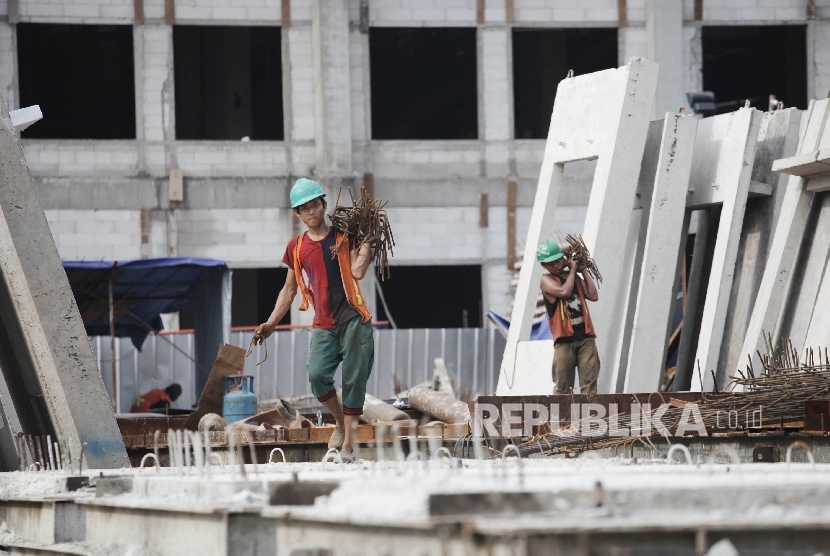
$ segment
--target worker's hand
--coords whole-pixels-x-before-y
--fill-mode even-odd
[[[585,273],[585,272],[587,268],[587,261],[581,261],[577,267],[577,270],[581,273]]]
[[[255,345],[260,345],[264,344],[265,340],[274,332],[275,327],[267,322],[258,326],[255,331],[253,341]]]
[[[572,260],[568,262],[569,265],[568,270],[570,274],[574,274],[576,272],[577,268],[577,266],[573,260]]]

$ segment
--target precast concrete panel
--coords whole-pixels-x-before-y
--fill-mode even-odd
[[[627,358],[624,392],[649,392],[657,390],[666,354],[666,335],[676,302],[675,296],[678,266],[676,262],[685,250],[684,223],[687,197],[698,118],[667,113],[664,122],[657,163],[653,175],[654,185],[648,217],[648,224],[641,266],[634,270],[639,273],[639,288],[635,295],[637,303],[633,321],[630,344],[625,354]]]
[[[805,179],[799,175],[790,175],[787,182],[765,268],[741,351],[746,354],[765,353],[765,335],[774,331],[780,314],[798,250],[804,238],[804,234],[814,193],[805,190]],[[830,108],[830,98],[817,101],[812,101],[803,117],[802,128],[796,155],[792,158],[811,153],[819,149],[825,129],[828,112]],[[775,170],[780,161],[776,161],[772,168]]]
[[[693,374],[692,391],[712,390],[716,386],[709,370],[716,369],[719,356],[743,219],[749,188],[756,141],[761,120],[761,112],[751,108],[743,108],[735,112],[705,119],[699,125],[696,139],[691,184],[694,190],[687,205],[691,208],[716,204],[722,204],[702,318],[695,359],[699,362],[704,375]]]
[[[0,364],[17,414],[26,434],[49,434],[68,445],[73,455],[80,455],[82,443],[86,445],[85,462],[89,467],[102,468],[129,467],[129,461],[73,295],[4,100],[0,99],[0,252],[0,329]]]
[[[741,352],[749,320],[767,260],[770,245],[786,187],[787,175],[772,172],[772,164],[774,160],[794,155],[797,148],[802,111],[796,108],[764,113],[757,141],[752,176],[751,188],[760,184],[769,185],[770,195],[754,194],[751,189],[743,223],[733,283],[726,318],[723,340],[717,372],[720,387],[729,382],[736,369],[746,364],[746,354]]]
[[[549,363],[517,367],[519,350],[540,351],[528,342],[542,269],[535,258],[537,244],[553,232],[553,220],[566,162],[597,159],[584,233],[586,243],[608,279],[603,284],[599,301],[591,306],[601,357],[611,357],[604,347],[617,345],[617,337],[610,337],[614,320],[613,307],[619,290],[624,258],[626,236],[618,231],[628,229],[632,211],[618,208],[633,206],[642,155],[655,93],[658,69],[656,64],[635,57],[627,66],[563,80],[558,87],[530,222],[508,338],[501,368],[497,393],[501,395],[541,394],[553,390]],[[608,391],[611,380],[600,375],[602,391]]]

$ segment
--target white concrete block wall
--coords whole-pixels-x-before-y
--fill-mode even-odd
[[[172,58],[172,30],[170,26],[158,25],[145,25],[136,27],[136,40],[140,41],[143,51],[142,59],[143,63],[143,87],[138,96],[142,99],[143,122],[136,122],[143,128],[145,141],[164,141],[164,126],[171,116],[169,103],[163,103],[164,92],[169,92],[171,85],[168,81],[169,75],[169,62]]]
[[[310,22],[312,18],[312,0],[291,0],[290,5],[292,24],[299,22]]]
[[[22,144],[25,157],[32,175],[48,177],[60,176],[65,177],[127,177],[136,175],[137,161],[137,151],[134,141],[52,140],[27,140],[23,138]]]
[[[178,164],[185,176],[192,177],[274,177],[289,174],[286,162],[286,148],[284,143],[263,141],[250,142],[210,141],[201,141],[197,142],[177,142],[176,153]]]
[[[482,92],[480,96],[483,100],[484,128],[479,134],[486,140],[507,140],[512,138],[512,96],[511,92],[512,78],[512,67],[509,57],[511,37],[511,29],[507,27],[499,28],[483,28],[479,31],[481,48],[479,54],[482,58],[480,65],[482,69]]]
[[[10,111],[19,108],[15,80],[16,58],[16,35],[14,27],[5,22],[0,22],[0,91]]]
[[[805,21],[807,17],[807,0],[706,0],[704,4],[703,17],[704,22],[726,22],[730,23],[741,22],[764,22],[775,21],[780,23],[801,21]]]
[[[628,27],[619,30],[618,37],[618,64],[621,66],[627,64],[635,56],[646,57],[647,40],[645,27]]]
[[[179,239],[179,256],[216,258],[227,261],[230,266],[253,266],[258,267],[279,266],[287,243],[291,236],[290,213],[289,209],[263,208],[261,209],[209,209],[178,211]]]
[[[306,141],[314,139],[315,125],[314,77],[312,47],[312,36],[310,27],[292,27],[282,30],[288,34],[289,62],[289,67],[283,69],[290,72],[291,78],[290,84],[291,90],[291,136],[293,141]],[[292,3],[292,18],[294,8]]]
[[[808,53],[812,45],[813,57],[813,67],[815,72],[813,80],[813,91],[808,91],[812,98],[820,99],[825,98],[830,90],[830,22],[820,21],[813,24],[808,33],[808,41],[812,40],[812,44],[808,48]]]
[[[702,74],[703,64],[702,39],[702,31],[700,26],[694,25],[686,25],[683,30],[684,38],[683,42],[684,46],[683,60],[685,68],[683,73],[684,77],[684,90],[687,92],[703,90],[703,78]]]
[[[497,260],[506,261],[507,215],[505,207],[491,207],[488,212],[489,224],[487,228],[479,228],[479,211],[477,207],[425,207],[421,208],[391,208],[387,210],[396,238],[395,255],[390,264],[398,265],[417,264],[481,264],[487,261]],[[582,233],[587,207],[560,206],[555,215],[554,226],[550,233],[552,239],[567,233]],[[530,220],[531,207],[518,207],[516,216],[517,240],[517,252],[521,253],[525,242],[525,233]]]
[[[480,172],[479,167],[481,156],[480,144],[476,141],[373,141],[371,146],[376,178],[448,178],[458,177],[477,178]]]
[[[370,94],[368,79],[369,49],[368,35],[362,33],[356,29],[352,29],[350,33],[350,93],[352,140],[360,142],[370,139],[370,123],[371,115],[369,110],[370,106],[366,101]],[[357,170],[357,160],[354,162]]]
[[[140,258],[141,231],[140,226],[140,210],[46,210],[46,216],[60,255],[63,260],[128,260]]]
[[[132,0],[63,0],[59,2],[50,2],[43,0],[19,0],[19,16],[21,22],[78,23],[113,24],[132,24],[134,20],[134,4]]]
[[[281,0],[176,0],[175,9],[177,22],[214,22],[219,21],[231,23],[238,22],[254,23],[261,25],[278,24],[281,20]]]
[[[583,0],[576,2],[569,0],[514,0],[516,23],[556,23],[558,27],[562,24],[582,24],[586,22],[601,23],[616,23],[618,19],[617,0]]]
[[[475,25],[477,16],[476,9],[476,0],[420,0],[416,2],[405,0],[371,0],[370,5],[370,20],[372,25],[383,26],[420,26]]]

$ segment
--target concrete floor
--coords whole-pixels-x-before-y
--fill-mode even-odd
[[[791,554],[811,554],[830,549],[830,472],[830,463],[720,463],[670,464],[659,454],[654,459],[604,458],[591,453],[577,459],[551,458],[468,460],[442,458],[423,461],[364,461],[350,465],[328,462],[167,468],[84,472],[91,486],[69,492],[66,471],[0,473],[0,548],[19,554],[239,555],[478,554],[704,554],[715,541],[728,537],[742,554],[775,554],[787,547]]]

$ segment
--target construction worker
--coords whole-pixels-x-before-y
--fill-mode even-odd
[[[289,241],[282,260],[288,267],[287,277],[269,319],[255,330],[255,342],[260,343],[274,331],[275,327],[289,310],[299,288],[302,296],[301,311],[313,306],[315,312],[307,367],[312,392],[336,419],[336,426],[328,444],[329,448],[339,449],[342,460],[351,462],[353,445],[352,432],[363,410],[367,382],[373,365],[374,345],[371,316],[357,281],[364,277],[371,262],[371,250],[368,244],[361,245],[359,251],[351,250],[351,240],[325,223],[326,204],[324,190],[313,180],[301,178],[293,186],[290,193],[291,206],[296,217],[301,219],[309,230]],[[337,367],[342,362],[342,408],[337,396],[333,378]],[[309,281],[306,286],[303,270]]]
[[[138,397],[130,409],[130,413],[143,413],[163,409],[167,412],[172,404],[179,398],[182,392],[182,388],[180,384],[176,383],[172,383],[164,389],[153,389]]]
[[[569,263],[559,245],[549,240],[537,245],[537,260],[548,273],[541,278],[541,285],[549,326],[554,340],[554,357],[552,371],[556,394],[571,394],[575,378],[575,368],[579,369],[580,393],[591,394],[597,393],[597,379],[601,368],[595,341],[595,332],[586,301],[598,301],[598,294],[595,284],[584,266]]]

